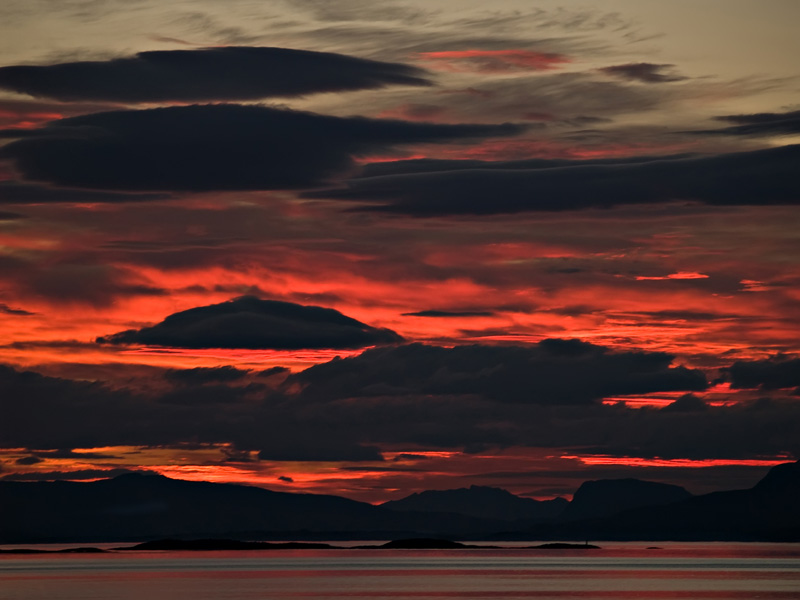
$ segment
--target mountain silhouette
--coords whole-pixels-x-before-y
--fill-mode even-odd
[[[572,500],[561,515],[561,520],[574,520],[610,516],[628,510],[643,507],[664,505],[690,498],[691,494],[682,487],[667,484],[628,478],[588,481],[583,483],[575,493]]]
[[[800,462],[782,464],[772,468],[764,478],[751,489],[723,491],[692,497],[672,503],[631,509],[603,518],[591,518],[553,524],[548,524],[526,529],[523,535],[547,538],[626,540],[677,540],[800,541]]]
[[[154,474],[126,474],[115,478],[90,482],[0,482],[0,543],[59,541],[127,541],[189,537],[260,539],[272,537],[357,537],[367,533],[385,538],[423,534],[430,535],[456,531],[472,535],[482,535],[496,528],[496,522],[455,515],[434,515],[422,513],[401,513],[336,496],[278,492],[242,485],[177,480]]]
[[[439,491],[431,490],[412,494],[404,498],[384,503],[382,507],[397,511],[409,511],[455,513],[461,515],[505,521],[526,520],[549,520],[557,517],[567,508],[568,502],[562,498],[545,501],[539,501],[517,496],[503,489],[473,485],[473,487]]]
[[[278,492],[250,486],[176,480],[153,474],[127,474],[111,479],[88,482],[0,482],[0,543],[139,541],[160,539],[219,538],[250,540],[389,539],[411,538],[559,540],[749,540],[800,541],[800,462],[776,465],[754,488],[691,496],[680,487],[633,480],[587,481],[564,511],[565,500],[542,502],[521,498],[501,489],[476,486],[467,489],[423,492],[379,507],[336,496]]]

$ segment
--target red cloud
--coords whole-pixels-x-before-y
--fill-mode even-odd
[[[0,105],[0,127],[7,128],[30,129],[49,121],[58,120],[63,117],[62,113],[41,111],[23,112],[19,112],[6,110]]]
[[[471,50],[428,52],[419,53],[419,57],[424,60],[433,62],[432,67],[443,71],[458,72],[500,73],[518,71],[537,71],[554,69],[560,64],[570,62],[570,59],[561,54],[509,49],[510,50]]]
[[[683,280],[706,279],[710,276],[702,273],[679,271],[681,272],[672,273],[665,276],[638,276],[634,278],[637,280]]]

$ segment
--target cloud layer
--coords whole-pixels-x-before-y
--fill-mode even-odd
[[[766,150],[697,157],[674,157],[637,161],[621,161],[615,164],[575,161],[565,166],[499,169],[495,166],[475,167],[474,161],[465,169],[434,170],[436,164],[428,164],[429,172],[379,176],[350,180],[345,188],[312,193],[308,196],[374,202],[369,210],[403,213],[416,216],[459,214],[492,214],[531,211],[559,211],[676,201],[693,201],[716,205],[800,204],[800,181],[796,176],[800,163],[800,146],[786,146]]]
[[[0,203],[7,204],[73,203],[107,203],[138,202],[164,200],[170,198],[169,194],[149,193],[132,193],[100,191],[70,188],[63,188],[12,181],[0,181]]]
[[[406,65],[368,60],[332,53],[269,47],[221,47],[200,49],[140,52],[134,56],[103,61],[65,63],[42,66],[10,66],[0,68],[0,88],[20,93],[63,101],[105,101],[129,103],[178,101],[187,102],[222,100],[255,100],[270,97],[294,97],[312,93],[372,89],[393,85],[430,86],[423,70]]]
[[[67,449],[123,445],[135,445],[230,444],[236,449],[256,452],[262,461],[381,461],[380,447],[395,445],[464,449],[475,453],[508,446],[570,449],[591,454],[670,458],[747,458],[798,451],[796,432],[800,417],[797,402],[763,402],[699,409],[696,401],[684,400],[671,409],[634,409],[593,401],[605,394],[632,394],[655,389],[702,389],[706,382],[701,372],[669,366],[670,356],[637,351],[618,353],[598,346],[567,340],[552,340],[531,348],[464,347],[456,348],[405,346],[393,351],[369,351],[354,359],[334,360],[298,374],[282,390],[239,381],[234,385],[184,379],[173,389],[138,394],[101,385],[0,367],[0,399],[5,427],[0,430],[0,444],[7,448],[30,448],[37,457],[51,456],[45,450],[58,448],[58,455],[73,456]],[[392,375],[403,373],[402,381]]]
[[[707,386],[705,375],[699,371],[670,366],[674,356],[665,353],[643,352],[610,352],[607,348],[576,340],[549,339],[532,346],[491,346],[477,345],[448,348],[415,344],[391,348],[369,350],[358,356],[313,366],[292,379],[309,387],[306,393],[316,397],[341,398],[369,395],[377,396],[418,395],[474,395],[500,402],[554,405],[588,404],[605,397],[677,390],[704,390]]]
[[[716,120],[732,124],[725,128],[713,130],[705,130],[696,133],[736,136],[757,136],[794,135],[800,133],[800,110],[782,113],[764,113],[733,115],[719,116]]]
[[[55,121],[2,148],[0,156],[12,159],[25,177],[66,186],[123,190],[243,190],[282,189],[315,186],[353,169],[353,157],[386,151],[398,145],[457,141],[518,134],[524,128],[513,125],[441,125],[361,118],[342,118],[261,106],[223,105],[193,105],[193,106],[99,113]]]
[[[785,388],[800,387],[800,358],[794,358],[787,356],[779,356],[757,361],[735,361],[728,370],[733,388],[760,388],[764,390],[771,390]]]

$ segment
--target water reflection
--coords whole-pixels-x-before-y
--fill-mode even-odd
[[[636,598],[679,599],[695,598],[734,599],[746,598],[793,599],[800,597],[800,549],[795,545],[759,544],[660,544],[660,549],[647,550],[643,544],[613,544],[592,552],[511,550],[405,551],[363,551],[355,550],[268,552],[155,552],[131,554],[18,556],[0,556],[0,600],[90,599],[157,600],[243,600],[291,598],[386,598],[394,600],[436,598],[516,598],[563,599],[580,598],[625,599]]]

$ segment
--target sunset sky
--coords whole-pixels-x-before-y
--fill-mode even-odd
[[[375,503],[421,491],[490,484],[532,498],[569,497],[584,479],[635,477],[683,485],[694,493],[751,486],[773,465],[800,458],[800,3],[795,0],[493,0],[399,0],[395,3],[358,0],[2,0],[0,15],[0,480],[94,479],[147,469],[175,478],[247,483],[282,491],[332,493]]]

